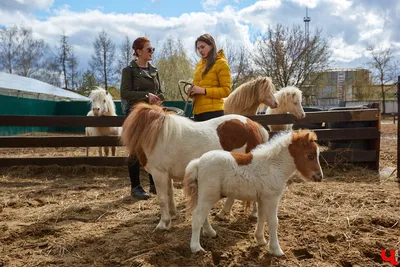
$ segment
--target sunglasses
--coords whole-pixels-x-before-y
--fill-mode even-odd
[[[154,53],[155,49],[156,48],[150,47],[146,49],[148,53]]]

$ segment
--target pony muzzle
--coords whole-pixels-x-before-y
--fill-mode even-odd
[[[276,100],[273,104],[273,105],[270,106],[270,108],[274,109],[279,107],[279,104]]]
[[[323,178],[323,173],[321,172],[317,172],[319,173],[314,173],[312,176],[313,181],[320,182]]]

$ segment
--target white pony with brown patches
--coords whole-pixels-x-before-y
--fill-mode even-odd
[[[283,88],[276,93],[275,92],[275,96],[279,103],[278,107],[274,109],[268,107],[266,111],[266,115],[273,114],[284,114],[288,113],[294,115],[298,119],[305,118],[306,115],[302,106],[302,91],[296,87],[292,86],[287,87]],[[282,125],[269,125],[270,131],[281,131],[288,130],[292,129],[293,124],[284,124]]]
[[[267,141],[269,136],[265,128],[259,124],[243,116],[237,115],[228,115],[202,122],[196,122],[184,117],[166,112],[160,107],[139,102],[134,108],[123,124],[122,140],[130,155],[135,155],[147,172],[153,175],[161,210],[161,220],[155,229],[169,229],[171,225],[171,215],[176,214],[176,210],[173,195],[172,179],[182,182],[187,164],[192,160],[211,150],[223,150],[241,152],[248,152],[259,144]]]
[[[116,108],[111,95],[104,89],[98,86],[97,89],[91,91],[89,97],[91,100],[91,109],[86,116],[117,116],[116,112]],[[86,127],[85,132],[85,136],[102,136],[121,135],[122,127]],[[104,147],[104,152],[105,156],[109,156],[109,147]],[[111,153],[114,157],[116,152],[116,147],[111,147]],[[102,147],[99,147],[98,150],[99,156],[103,155]],[[89,154],[89,147],[86,148],[86,156],[90,155]]]
[[[278,102],[274,96],[275,90],[272,80],[268,77],[259,77],[255,79],[241,85],[232,92],[224,101],[224,114],[238,114],[246,116],[251,115],[255,115],[260,104],[263,104],[272,108],[278,107]]]
[[[275,108],[267,107],[266,114],[284,114],[289,113],[294,115],[297,119],[301,119],[306,116],[302,106],[302,92],[298,88],[291,86],[282,88],[282,89],[274,94],[276,101],[280,104]],[[234,203],[234,199],[228,197],[222,209],[216,216],[222,219],[225,218],[229,215],[231,210]],[[285,124],[283,125],[269,125],[270,131],[279,131],[288,130],[292,129],[292,124]],[[257,208],[256,203],[253,203],[253,209],[251,214],[252,218],[257,216]],[[267,77],[268,81],[267,84],[272,84],[271,80]],[[245,203],[246,206],[250,205],[250,203]],[[246,115],[241,113],[237,114]]]
[[[246,201],[258,201],[258,219],[255,234],[256,241],[260,245],[265,245],[264,229],[265,219],[268,223],[270,239],[269,246],[269,252],[274,255],[281,256],[283,252],[279,244],[277,231],[278,225],[278,206],[287,181],[296,170],[305,178],[316,181],[322,181],[323,175],[319,160],[319,149],[316,140],[316,134],[308,130],[302,131],[285,132],[274,137],[268,142],[259,146],[247,154],[232,153],[224,151],[211,151],[206,153],[199,158],[191,161],[186,168],[184,183],[185,194],[189,201],[188,210],[192,212],[192,236],[190,246],[193,253],[204,250],[200,244],[200,231],[203,226],[203,234],[213,237],[217,236],[209,221],[209,213],[214,204],[220,200],[221,196],[226,196]]]

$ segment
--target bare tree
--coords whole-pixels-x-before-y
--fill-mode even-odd
[[[190,60],[187,55],[184,49],[182,44],[179,40],[175,41],[171,38],[169,38],[163,43],[161,51],[158,55],[155,63],[158,68],[161,82],[162,86],[165,90],[165,94],[167,99],[172,100],[182,100],[178,89],[178,80],[191,80],[193,77],[193,67]]]
[[[394,83],[396,76],[397,63],[393,61],[393,52],[391,48],[384,49],[374,46],[376,45],[368,44],[366,48],[371,54],[371,59],[368,63],[372,70],[373,74],[373,79],[378,82],[381,88],[382,104],[382,112],[385,113],[386,111],[386,107],[385,103],[386,97],[386,91],[389,89],[385,89],[385,85],[389,83]]]
[[[78,82],[77,82],[79,74],[78,66],[79,64],[78,58],[76,56],[72,47],[71,51],[70,52],[68,63],[69,73],[68,79],[70,80],[71,88],[71,89],[76,90],[78,86]]]
[[[32,33],[32,29],[26,28],[21,28],[20,31],[21,40],[19,48],[17,63],[18,74],[22,76],[31,77],[33,76],[46,66],[47,60],[51,55],[49,45],[42,39],[34,39]]]
[[[12,27],[0,30],[0,65],[2,70],[6,70],[9,73],[13,73],[16,67],[17,60],[19,48],[19,31],[17,26],[12,26]]]
[[[21,27],[13,26],[9,28],[1,30],[0,37],[0,53],[1,69],[5,70],[10,73],[16,73],[23,76],[32,77],[42,69],[45,69],[49,58],[52,54],[50,49],[43,39],[35,39],[32,34],[32,29]]]
[[[252,69],[251,58],[247,48],[243,45],[238,45],[233,42],[229,41],[225,39],[226,40],[218,40],[218,42],[223,49],[231,70],[232,76],[232,88],[233,90],[243,83],[249,80],[255,76],[254,70]]]
[[[70,54],[72,47],[69,42],[68,36],[64,33],[63,34],[60,39],[59,46],[56,47],[58,53],[57,56],[57,60],[60,65],[62,75],[63,73],[64,89],[68,89],[69,82],[68,79],[68,66]]]
[[[256,54],[254,57],[254,63],[261,75],[270,76],[273,80],[275,85],[280,88],[292,85],[303,88],[306,83],[310,85],[314,84],[315,80],[310,80],[311,74],[319,72],[329,67],[330,61],[330,53],[327,40],[322,37],[321,30],[317,30],[307,41],[301,27],[296,25],[289,27],[285,27],[278,23],[275,28],[269,28],[265,35],[260,37],[256,45]],[[313,75],[314,79],[319,79],[318,75]]]
[[[103,83],[106,90],[108,89],[108,84],[111,84],[113,82],[115,71],[114,65],[115,57],[115,44],[111,40],[105,30],[102,31],[95,40],[93,44],[94,50],[94,54],[92,54],[91,59],[89,63],[91,69],[95,75],[97,79]]]
[[[123,68],[124,68],[129,65],[131,60],[132,60],[133,51],[132,47],[132,43],[127,35],[124,39],[120,46],[120,53],[118,57],[117,69],[116,71],[120,76],[122,73]]]

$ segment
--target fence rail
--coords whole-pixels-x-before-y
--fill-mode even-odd
[[[297,121],[293,115],[287,114],[250,116],[248,117],[264,126],[276,124],[286,124],[293,123],[298,127],[306,126],[311,124],[324,125],[341,122],[368,122],[368,127],[354,127],[322,129],[314,129],[320,141],[345,141],[368,140],[370,149],[364,150],[356,150],[346,149],[325,151],[321,153],[321,162],[335,163],[340,162],[364,162],[374,169],[379,169],[380,137],[380,114],[379,109],[365,109],[361,110],[307,112],[306,118]],[[82,147],[105,146],[121,146],[120,138],[116,136],[99,136],[93,137],[79,136],[0,136],[0,148],[53,147]],[[65,116],[28,116],[0,115],[0,126],[31,126],[84,127],[88,126],[95,127],[121,126],[125,118],[121,116],[109,117]],[[0,166],[25,165],[50,165],[55,164],[63,166],[68,166],[84,164],[96,166],[121,166],[126,165],[126,157],[61,157],[21,158],[14,157],[12,158],[0,158]]]

